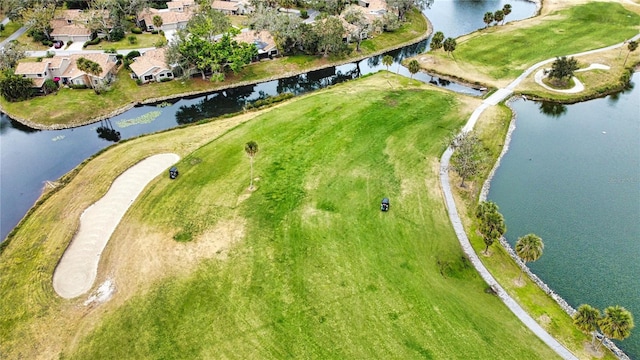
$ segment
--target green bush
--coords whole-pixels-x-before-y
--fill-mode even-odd
[[[133,50],[126,54],[125,58],[129,60],[133,59],[134,58],[139,57],[141,55],[139,51],[135,50]]]
[[[302,19],[306,19],[310,17],[309,16],[308,13],[306,9],[304,9],[300,11],[300,16]]]
[[[138,27],[133,27],[131,30],[132,33],[135,34],[142,34],[142,30]]]
[[[128,42],[133,45],[134,44],[138,43],[136,42],[138,41],[136,36],[134,35],[129,35],[127,38]]]
[[[108,54],[117,54],[117,50],[114,48],[107,48],[109,49],[105,49],[104,52]]]
[[[172,80],[174,78],[170,78],[167,77],[163,78],[159,81],[162,82],[167,82]]]
[[[88,88],[87,85],[83,84],[68,84],[69,88],[74,89],[86,89]]]

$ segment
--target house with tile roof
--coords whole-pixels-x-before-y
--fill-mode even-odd
[[[251,6],[248,0],[214,0],[211,5],[214,10],[220,11],[227,15],[244,15],[249,14],[253,11]]]
[[[84,85],[88,87],[94,87],[98,85],[105,85],[111,82],[115,77],[117,72],[117,68],[116,64],[117,60],[115,54],[96,53],[88,53],[84,54],[75,54],[68,56],[55,56],[51,58],[46,58],[39,62],[22,62],[17,65],[15,73],[24,77],[33,79],[34,87],[40,89],[46,80],[50,79],[63,85]],[[82,57],[99,64],[102,70],[100,74],[96,75],[87,73],[78,69],[76,64],[77,60]]]
[[[243,29],[240,34],[236,35],[235,38],[238,42],[253,43],[258,50],[258,56],[257,60],[268,58],[272,58],[278,55],[278,50],[274,39],[270,32],[266,31],[258,31]]]
[[[159,82],[174,78],[174,74],[166,63],[166,48],[159,48],[146,51],[140,56],[136,58],[129,66],[132,72],[130,75],[132,79],[139,79],[142,84],[154,81]]]
[[[148,31],[155,31],[162,30],[164,31],[181,29],[185,28],[188,22],[193,15],[192,7],[183,7],[183,11],[174,11],[167,9],[160,9],[148,8],[142,11],[139,17],[141,29]],[[162,20],[162,26],[158,29],[155,28],[153,19],[157,14]]]

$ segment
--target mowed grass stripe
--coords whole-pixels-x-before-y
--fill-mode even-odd
[[[608,46],[628,39],[637,34],[640,29],[640,15],[625,9],[621,4],[608,2],[592,2],[556,12],[538,21],[530,21],[531,25],[514,28],[510,25],[495,27],[472,34],[468,39],[461,41],[453,54],[456,60],[487,67],[485,71],[494,79],[515,78],[528,67],[542,60]]]
[[[178,181],[157,182],[129,214],[129,221],[138,221],[167,233],[167,242],[176,233],[187,233],[196,241],[223,219],[245,219],[246,237],[232,248],[226,259],[205,261],[189,278],[177,277],[159,284],[145,296],[137,296],[107,317],[97,329],[84,337],[69,358],[430,358],[452,359],[457,358],[554,358],[554,354],[532,334],[492,295],[485,293],[485,285],[464,258],[450,226],[437,188],[430,188],[437,175],[430,165],[441,154],[443,139],[460,126],[469,114],[455,95],[407,85],[411,80],[393,77],[394,91],[380,74],[293,101],[239,127],[182,159]],[[258,190],[241,202],[249,183],[249,163],[242,147],[251,139],[261,146],[254,164]],[[382,214],[378,209],[381,197],[391,197],[391,212]]]

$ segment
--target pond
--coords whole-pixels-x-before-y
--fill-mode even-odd
[[[7,235],[17,224],[39,197],[46,181],[54,181],[97,152],[117,141],[170,128],[202,119],[240,111],[247,103],[284,92],[300,94],[359,77],[385,68],[381,63],[382,56],[376,56],[358,62],[312,72],[284,79],[171,101],[167,107],[159,107],[152,105],[137,107],[104,122],[66,130],[40,131],[23,126],[0,113],[0,221],[0,240],[4,240]],[[534,15],[536,7],[534,3],[523,0],[502,0],[462,1],[435,0],[432,6],[424,11],[437,31],[443,31],[446,36],[456,37],[484,27],[482,17],[485,12],[501,9],[504,4],[511,3],[513,9],[507,20],[523,19]],[[409,71],[398,64],[403,58],[423,52],[427,48],[428,40],[389,53],[396,59],[390,70],[409,77]],[[477,95],[479,91],[420,73],[413,77],[425,82],[432,82],[458,92]]]
[[[631,337],[617,344],[632,358],[640,360],[640,334],[638,330],[640,315],[640,224],[640,101],[640,72],[633,76],[634,87],[626,92],[569,106],[520,100],[512,104],[518,116],[509,149],[492,181],[488,199],[497,203],[506,220],[508,241],[513,245],[518,237],[534,232],[543,239],[545,246],[543,257],[529,266],[535,273],[574,307],[587,303],[600,309],[613,305],[621,305],[635,314],[636,328]]]

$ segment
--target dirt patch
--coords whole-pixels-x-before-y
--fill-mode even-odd
[[[583,344],[585,352],[589,354],[592,358],[593,357],[600,359],[603,358],[605,354],[602,350],[603,349],[599,349],[590,342],[584,342]]]
[[[516,287],[521,288],[525,286],[526,284],[525,280],[523,278],[519,277],[513,280],[513,283]]]
[[[536,319],[539,324],[544,328],[547,329],[551,323],[551,319],[547,314],[543,314]]]

